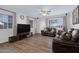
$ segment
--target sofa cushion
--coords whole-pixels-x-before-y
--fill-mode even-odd
[[[60,39],[62,40],[66,40],[66,32],[62,32],[61,36],[60,34]]]
[[[72,33],[74,30],[74,28],[70,28],[69,30],[68,28],[68,33]]]
[[[46,30],[50,32],[52,29],[53,28],[47,28],[49,27],[45,28],[48,29]]]
[[[61,34],[65,31],[61,30],[58,30],[57,33],[59,35],[63,35]]]
[[[79,33],[77,33],[72,37],[72,41],[77,42],[79,42]]]
[[[63,32],[61,36],[60,34],[60,39],[63,40],[67,41],[70,40],[71,40],[72,36],[72,34],[71,33]]]

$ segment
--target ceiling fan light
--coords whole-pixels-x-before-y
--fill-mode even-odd
[[[47,16],[47,14],[45,13],[42,14],[43,16]]]

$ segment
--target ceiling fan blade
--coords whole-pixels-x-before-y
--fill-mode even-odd
[[[47,11],[50,12],[52,11]]]

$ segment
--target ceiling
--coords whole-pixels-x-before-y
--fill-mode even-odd
[[[39,14],[41,10],[41,9],[45,9],[45,8],[51,11],[50,15],[58,15],[56,14],[60,15],[59,14],[67,13],[71,11],[75,8],[76,8],[76,5],[0,5],[0,7],[3,7],[8,9],[9,10],[15,11],[15,12],[19,13],[23,13],[27,15],[30,15],[35,16],[39,15]]]

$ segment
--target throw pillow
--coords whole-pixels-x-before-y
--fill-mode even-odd
[[[72,34],[71,33],[67,33],[66,36],[67,36],[67,40],[71,40],[72,38]]]
[[[54,30],[54,29],[52,29],[51,31],[53,34]]]
[[[78,30],[74,30],[72,33],[73,38],[76,34],[78,32],[76,31]]]
[[[71,38],[71,34],[66,32],[63,32],[61,36],[60,37],[61,40],[69,41]]]
[[[46,27],[45,29],[44,27],[44,32],[47,31]]]
[[[72,37],[72,41],[77,42],[79,42],[79,33],[77,33]]]
[[[63,32],[60,36],[61,41],[62,40],[66,40],[66,32]]]

